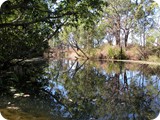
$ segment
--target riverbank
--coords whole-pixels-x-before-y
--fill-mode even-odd
[[[130,60],[115,60],[113,61],[121,62],[125,62],[134,63],[143,64],[156,65],[160,65],[160,63],[158,62],[154,62],[144,61]]]
[[[71,50],[71,49],[65,52],[65,58],[70,59],[78,59],[76,58],[83,59],[100,60],[116,61],[133,62],[143,64],[152,64],[159,65],[160,63],[160,59],[158,50],[160,49],[158,47],[157,51],[148,50],[147,48],[141,48],[141,46],[131,46],[131,45],[125,48],[121,48],[117,46],[105,45],[104,45],[98,48],[92,48],[89,50],[83,50],[83,52],[85,52],[87,56],[88,57],[84,56],[82,52],[77,50],[78,51]]]

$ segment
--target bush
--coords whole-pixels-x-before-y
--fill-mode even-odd
[[[108,58],[113,59],[126,59],[127,58],[124,50],[123,49],[116,46],[117,47],[110,47],[108,50],[108,56],[107,54]]]
[[[87,54],[90,56],[91,60],[93,58],[98,58],[97,53],[97,49],[92,48],[92,50],[91,48]]]
[[[150,55],[148,58],[148,61],[153,62],[160,62],[160,58],[158,56],[154,55]]]
[[[109,48],[108,53],[107,57],[108,55],[108,57],[113,59],[113,57],[114,59],[116,54],[114,49],[113,48]]]
[[[90,57],[91,58],[106,59],[126,59],[127,57],[126,56],[126,52],[124,50],[117,46],[112,46],[108,44],[106,44],[102,46],[99,48],[94,49],[96,48],[94,48],[90,49],[89,53],[88,53]]]
[[[127,57],[125,51],[121,48],[118,54],[117,58],[120,59],[127,59]]]

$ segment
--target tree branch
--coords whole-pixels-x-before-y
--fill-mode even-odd
[[[72,15],[77,13],[74,12],[67,12],[58,16],[52,16],[54,17],[50,16],[46,16],[32,21],[28,22],[21,22],[15,21],[17,22],[6,23],[0,24],[0,28],[10,27],[17,26],[25,26],[36,23],[41,22],[46,22],[51,19],[63,18],[61,17]]]

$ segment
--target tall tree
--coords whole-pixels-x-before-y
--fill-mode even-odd
[[[0,61],[1,63],[10,61],[15,58],[22,58],[33,57],[41,54],[47,46],[48,42],[47,41],[57,34],[60,31],[61,27],[66,25],[77,26],[82,23],[86,24],[86,28],[92,26],[100,15],[100,13],[102,10],[102,6],[107,4],[102,0],[87,0],[89,1],[83,0],[47,0],[39,0],[41,1],[33,0],[12,0],[5,2],[2,6],[0,10]]]
[[[124,46],[127,46],[128,38],[129,40],[129,35],[136,29],[138,25],[142,25],[143,27],[147,25],[148,25],[152,26],[154,22],[153,21],[153,17],[151,17],[154,13],[155,8],[157,4],[155,2],[148,0],[135,1],[129,0],[110,0],[108,1],[109,5],[105,11],[104,17],[106,18],[107,30],[108,35],[112,35],[115,38],[116,44],[117,45],[121,46],[120,45],[124,44]],[[146,24],[141,24],[144,23]],[[144,21],[148,21],[146,22]]]
[[[141,31],[140,35],[143,37],[141,37],[142,39],[142,45],[145,46],[146,44],[146,32],[153,28],[154,27],[156,23],[155,24],[154,16],[156,13],[157,7],[158,9],[158,4],[155,2],[151,0],[141,0],[141,2],[140,0],[138,4],[137,2],[138,5],[136,10],[135,17],[136,18],[138,22],[137,22],[139,31]]]

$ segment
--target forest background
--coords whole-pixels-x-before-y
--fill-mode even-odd
[[[39,1],[35,0],[9,0],[3,4],[0,10],[0,67],[3,68],[10,65],[16,60],[22,60],[40,56],[62,58],[60,57],[71,58],[103,59],[119,59],[142,60],[156,62],[160,62],[160,20],[159,22],[160,16],[158,4],[152,0],[98,0],[100,1],[94,0],[41,0]]]

